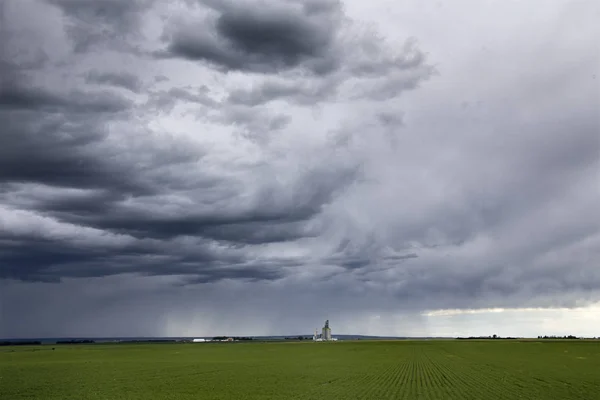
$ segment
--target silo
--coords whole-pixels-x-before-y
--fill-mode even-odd
[[[329,326],[329,320],[326,320],[325,325],[322,329],[322,336],[323,340],[331,340],[331,330]]]

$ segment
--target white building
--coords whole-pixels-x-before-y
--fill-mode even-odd
[[[338,340],[336,338],[332,338],[331,332],[331,328],[329,326],[329,320],[326,320],[324,327],[322,328],[322,332],[319,336],[318,331],[319,330],[315,330],[315,333],[313,339],[315,341],[334,341]]]

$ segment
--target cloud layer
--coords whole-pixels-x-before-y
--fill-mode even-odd
[[[106,318],[140,313],[136,300],[159,307],[165,319],[181,321],[179,310],[198,306],[209,320],[245,295],[247,306],[234,315],[252,315],[257,321],[322,319],[321,313],[335,314],[345,321],[396,312],[414,316],[426,310],[507,307],[575,307],[600,301],[599,128],[598,56],[593,2],[555,1],[535,18],[510,17],[519,5],[477,5],[471,12],[486,22],[496,13],[506,18],[480,29],[480,39],[459,29],[445,33],[412,26],[427,13],[410,2],[404,14],[365,12],[357,2],[297,0],[283,1],[178,1],[168,5],[153,1],[9,0],[1,5],[0,72],[0,268],[4,304],[22,302],[24,307],[1,314],[8,326],[24,312],[53,312],[61,300],[44,308],[23,297],[71,295],[93,308],[109,307]],[[107,297],[83,294],[91,284],[108,287],[119,281],[124,289]],[[454,8],[433,14],[432,21],[449,19],[478,27]],[[0,336],[38,333],[34,322],[0,331]],[[131,305],[129,311],[110,309],[111,297]],[[394,29],[399,18],[407,28]]]

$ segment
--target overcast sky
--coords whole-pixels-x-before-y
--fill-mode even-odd
[[[333,333],[392,335],[520,335],[568,334],[600,336],[600,24],[600,6],[596,0],[493,1],[345,0],[0,0],[0,337],[113,336],[168,336],[308,334],[330,318]]]

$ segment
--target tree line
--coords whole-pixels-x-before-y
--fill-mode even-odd
[[[559,336],[551,336],[545,335],[543,336],[538,336],[538,339],[579,339],[579,337],[573,336],[574,335]]]

